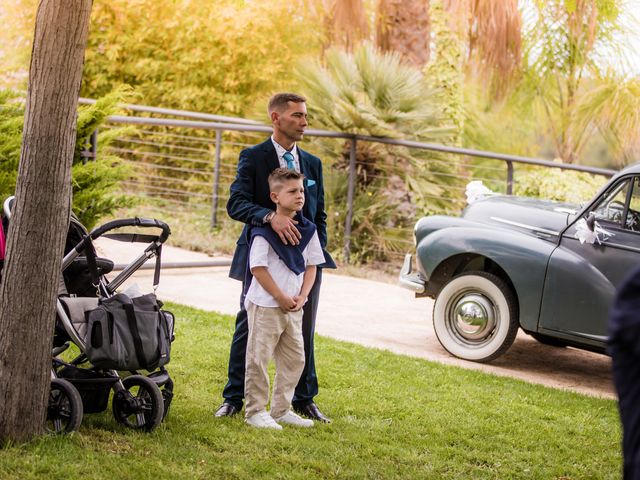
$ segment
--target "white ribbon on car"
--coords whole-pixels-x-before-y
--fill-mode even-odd
[[[615,234],[604,229],[600,225],[597,221],[595,221],[593,230],[590,229],[585,219],[581,218],[576,224],[576,231],[575,236],[580,242],[582,244],[586,243],[591,244],[598,243],[599,245]]]
[[[470,205],[475,202],[482,199],[495,194],[492,190],[483,185],[482,181],[470,181],[466,187],[465,193],[467,200],[467,204]]]

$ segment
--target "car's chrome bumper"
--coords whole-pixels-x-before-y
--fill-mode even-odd
[[[425,292],[426,281],[422,275],[418,272],[412,273],[412,254],[406,254],[403,265],[399,275],[399,284],[403,287],[415,292],[415,293],[420,294]]]

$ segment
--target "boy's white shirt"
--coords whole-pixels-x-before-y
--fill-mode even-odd
[[[304,273],[297,275],[292,271],[285,264],[278,256],[265,238],[257,235],[252,242],[249,257],[250,268],[261,266],[266,267],[274,281],[285,294],[292,297],[298,295],[302,286]],[[245,298],[245,309],[248,302],[264,307],[279,307],[277,301],[262,286],[255,278],[251,282]],[[325,261],[317,233],[316,231],[302,253],[306,265],[320,265]]]

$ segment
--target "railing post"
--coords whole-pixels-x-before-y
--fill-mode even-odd
[[[95,160],[97,159],[97,153],[98,131],[97,127],[92,133],[89,140],[90,150],[84,149],[81,153],[82,161],[83,165],[87,163],[88,159]]]
[[[97,127],[93,132],[92,131],[90,143],[91,141],[91,152],[93,156],[93,160],[97,160],[97,154],[98,134],[98,130]]]
[[[217,226],[217,214],[219,198],[219,186],[220,168],[221,146],[221,137],[222,133],[220,129],[216,129],[215,161],[214,162],[214,177],[212,195],[212,206],[211,227],[214,228]]]
[[[506,161],[507,165],[507,181],[506,192],[508,195],[512,195],[513,191],[513,175],[514,171],[513,162],[508,160]]]
[[[356,173],[356,151],[357,141],[355,137],[350,140],[351,144],[350,147],[349,170],[347,201],[347,211],[345,223],[344,244],[344,260],[348,265],[350,258],[350,242],[352,226],[353,208]]]

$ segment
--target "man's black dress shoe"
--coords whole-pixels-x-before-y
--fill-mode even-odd
[[[228,403],[223,403],[218,409],[215,413],[215,417],[230,417],[235,415],[239,413],[240,409],[233,405]]]
[[[322,413],[314,402],[310,402],[305,404],[294,404],[293,408],[295,412],[308,418],[324,423],[331,423],[331,419]]]

